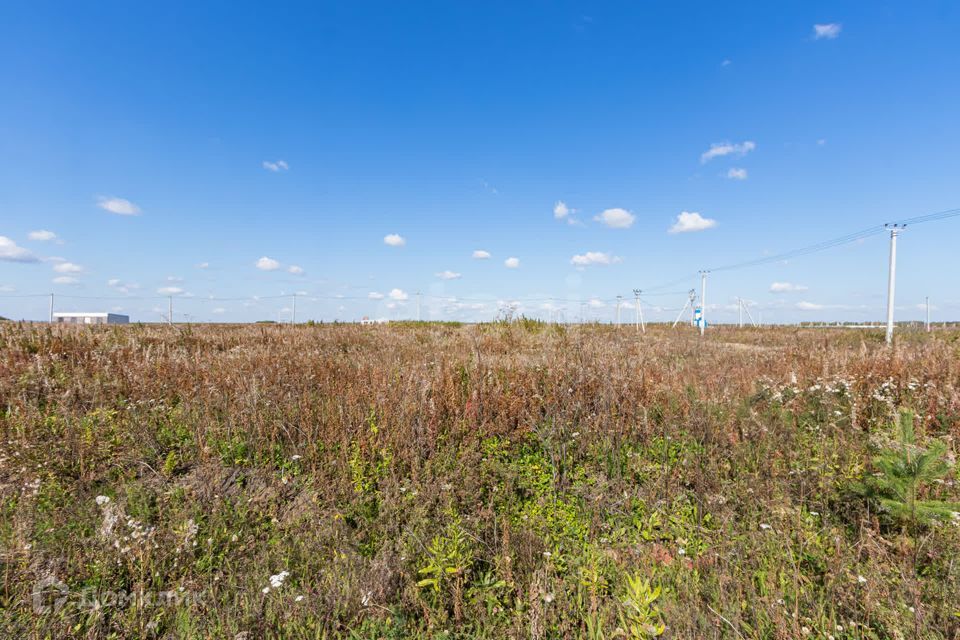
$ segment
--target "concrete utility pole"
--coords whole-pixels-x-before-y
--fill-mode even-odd
[[[616,321],[617,327],[619,328],[621,324],[621,310],[622,296],[617,294]]]
[[[296,324],[296,310],[297,294],[292,294],[292,311],[291,324]]]
[[[417,322],[421,322],[421,299],[422,295],[420,291],[416,292],[417,298]]]
[[[707,275],[710,272],[704,270],[700,271],[701,277],[701,306],[700,329],[701,336],[703,336],[705,332],[706,320],[706,295],[705,295]]]
[[[168,304],[168,322],[172,327],[173,323],[173,297],[169,295]]]
[[[925,325],[925,329],[928,334],[931,330],[930,321],[930,306],[929,295],[925,299],[926,312]]]
[[[54,293],[50,293],[49,310],[49,322],[52,323],[54,322]]]
[[[895,282],[896,278],[896,246],[898,234],[905,229],[905,225],[891,224],[884,225],[890,232],[890,245],[889,264],[888,287],[887,315],[886,338],[886,344],[891,345],[893,340],[894,324]]]
[[[743,328],[743,303],[742,299],[738,297],[738,328]]]
[[[645,323],[643,317],[641,303],[640,299],[640,295],[642,291],[638,289],[633,290],[635,297],[636,303],[637,325],[637,329],[645,333]]]
[[[695,312],[694,308],[696,299],[696,294],[695,289],[690,289],[688,293],[689,302],[690,310],[690,326],[695,328]]]

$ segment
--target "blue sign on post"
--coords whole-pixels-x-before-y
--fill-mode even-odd
[[[702,310],[699,306],[694,309],[694,320],[695,326],[699,328],[703,325],[704,321],[702,315]]]

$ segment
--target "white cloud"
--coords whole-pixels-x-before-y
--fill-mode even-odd
[[[589,251],[583,254],[574,255],[570,260],[571,264],[582,267],[594,265],[610,265],[621,261],[621,258],[602,252],[595,252]]]
[[[39,259],[28,250],[19,246],[11,239],[4,236],[0,236],[0,260],[4,261],[28,263],[29,262],[37,262]]]
[[[114,214],[131,216],[140,214],[141,210],[137,205],[126,199],[115,197],[100,196],[98,199],[98,206],[107,211]]]
[[[472,258],[477,259],[488,259],[492,256],[488,251],[482,250],[475,250],[472,254]]]
[[[732,64],[732,60],[728,59],[724,59],[721,64],[722,67],[726,67]]]
[[[202,262],[198,264],[195,266],[199,269],[208,269],[210,265],[209,262]]]
[[[380,300],[384,298],[384,294],[383,294],[379,292],[371,292],[368,294],[368,298],[371,299],[376,300]]]
[[[395,288],[390,291],[388,295],[392,300],[403,301],[408,299],[408,294],[402,290],[397,288]]]
[[[256,268],[266,271],[273,271],[279,269],[281,265],[277,260],[264,256],[257,260],[255,264]]]
[[[800,310],[810,311],[821,310],[825,308],[825,306],[821,304],[804,301],[796,303],[795,307]]]
[[[157,289],[157,293],[161,295],[171,296],[180,294],[184,292],[183,288],[172,286],[162,287]]]
[[[587,303],[589,307],[596,309],[603,308],[607,305],[604,302],[596,298],[592,298]]]
[[[226,313],[226,309],[222,307],[217,307],[212,310],[212,313],[218,315]]]
[[[384,237],[383,242],[389,246],[398,247],[405,246],[406,242],[405,238],[404,238],[398,234],[389,234]]]
[[[434,274],[439,278],[445,280],[452,280],[461,278],[462,274],[460,273],[449,270],[447,270]]]
[[[83,268],[79,265],[69,262],[61,262],[53,266],[53,270],[59,273],[70,274],[74,274],[83,272]]]
[[[128,293],[132,290],[140,289],[140,285],[136,283],[125,283],[117,278],[112,278],[107,281],[108,286],[124,294]]]
[[[843,26],[839,23],[827,23],[825,24],[816,24],[813,26],[814,38],[815,40],[824,39],[836,39],[840,34]]]
[[[746,180],[748,177],[748,171],[744,168],[730,168],[727,173],[727,178],[735,180]]]
[[[788,282],[772,282],[768,290],[772,293],[779,293],[800,292],[807,291],[808,287],[804,285],[801,285]]]
[[[288,163],[283,160],[278,160],[274,162],[268,161],[263,161],[262,165],[264,169],[265,169],[271,172],[275,172],[286,171],[289,167]]]
[[[555,219],[562,220],[567,219],[569,223],[573,220],[568,217],[572,214],[576,213],[576,209],[569,208],[566,203],[562,201],[557,201],[553,209]]]
[[[11,285],[5,285],[7,284],[3,285],[0,285],[0,292],[4,292],[7,293],[16,291],[15,287]]]
[[[47,230],[38,230],[29,232],[28,239],[35,241],[49,241],[56,240],[58,236],[54,232]]]
[[[301,275],[305,273],[305,270],[301,267],[297,265],[291,265],[286,269],[290,274],[297,275]]]
[[[55,284],[65,285],[70,284],[78,284],[78,279],[72,276],[58,276],[51,281]]]
[[[688,212],[684,211],[678,214],[675,224],[667,231],[670,233],[680,233],[701,231],[715,227],[717,224],[716,220],[702,217],[699,212]]]
[[[515,257],[509,257],[504,261],[504,265],[508,268],[514,269],[520,267],[520,260]]]
[[[627,210],[620,208],[613,208],[605,210],[593,219],[598,221],[611,228],[625,229],[633,225],[635,221],[635,216]]]
[[[705,163],[717,157],[721,157],[731,155],[741,157],[752,151],[756,148],[756,144],[752,141],[746,141],[741,143],[732,143],[728,142],[718,143],[713,143],[707,151],[701,154],[701,163]]]
[[[822,138],[821,138],[817,140],[817,144],[818,146],[822,146],[826,145],[827,141],[826,139]]]

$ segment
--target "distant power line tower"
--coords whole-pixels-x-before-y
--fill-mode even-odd
[[[706,294],[705,296],[707,275],[710,271],[704,270],[700,271],[701,279],[701,298],[700,303],[701,307],[700,322],[700,333],[702,337],[705,333],[706,319]]]
[[[618,329],[621,325],[621,313],[622,295],[617,295],[616,297],[617,301],[616,306],[616,322]]]
[[[637,329],[645,333],[645,323],[643,317],[640,296],[642,292],[640,289],[634,289],[633,292],[635,297],[636,307],[636,325]]]

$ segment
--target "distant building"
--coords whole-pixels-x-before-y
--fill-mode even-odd
[[[58,312],[53,314],[54,323],[91,325],[95,324],[129,324],[129,316],[127,315],[103,312]]]

